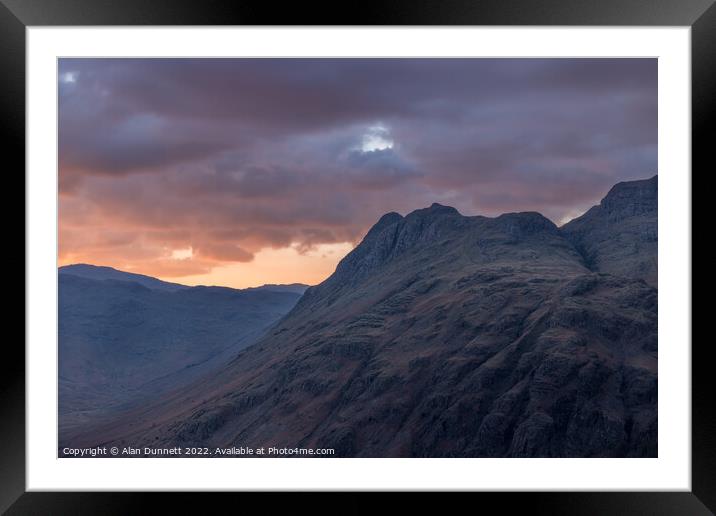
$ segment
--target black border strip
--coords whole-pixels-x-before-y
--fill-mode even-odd
[[[6,195],[25,199],[25,29],[24,24],[5,7],[0,1],[0,69],[3,75],[0,98],[0,127],[2,131],[2,152],[7,181]],[[0,513],[25,490],[25,355],[24,346],[20,346],[19,337],[16,332],[13,337],[9,337],[2,346],[5,357],[0,361]],[[4,219],[8,221],[8,230],[19,233],[13,252],[7,254],[7,270],[25,270],[24,224],[21,228],[19,220],[19,207],[3,203]],[[16,301],[13,309],[19,312],[25,308],[25,295],[23,292],[22,305]],[[16,313],[14,319],[19,327],[20,314]],[[7,278],[19,281],[19,274]],[[17,244],[22,237],[22,248]]]
[[[205,0],[200,3],[186,0],[17,0],[1,0],[26,25],[690,25],[712,4],[713,0],[488,0],[363,0],[359,2],[283,2],[279,8],[274,4],[255,0],[236,2],[225,0]]]
[[[711,511],[716,512],[716,405],[713,399],[716,388],[714,370],[713,349],[706,338],[692,339],[692,491]],[[712,4],[710,8],[692,24],[692,30],[692,193],[693,187],[694,171],[701,170],[702,176],[705,172],[714,170],[714,143],[716,139],[716,125],[714,118],[716,111],[716,4]],[[692,195],[692,240],[696,220],[693,215],[693,206],[698,206]],[[706,290],[707,285],[702,285],[699,290]],[[692,289],[692,314],[694,309]]]
[[[199,3],[181,0],[0,0],[0,65],[2,72],[0,103],[0,127],[5,128],[3,162],[7,181],[21,177],[18,170],[25,170],[25,27],[44,25],[563,25],[679,25],[692,27],[692,169],[713,170],[712,148],[716,139],[713,120],[716,106],[716,4],[711,0],[405,0],[320,3],[284,2],[280,8],[270,2],[209,0]],[[692,350],[692,493],[501,493],[457,494],[483,510],[498,507],[500,511],[525,510],[539,514],[710,514],[716,507],[716,411],[711,398],[716,389],[714,362],[708,359],[712,339],[694,340]],[[147,513],[153,502],[167,510],[171,500],[182,512],[212,513],[211,507],[256,501],[258,494],[118,493],[25,493],[25,355],[18,338],[6,338],[0,363],[0,512],[12,506],[7,514],[120,514]],[[297,494],[290,497],[272,494],[272,508],[300,511],[355,514],[374,510],[385,504],[385,494],[350,494],[337,500],[335,495]],[[16,207],[7,201],[25,191],[24,180],[6,189],[6,230],[20,231]],[[7,245],[5,257],[7,271],[24,270],[25,253]],[[418,493],[415,498],[423,509],[446,510],[443,496],[429,499]],[[7,279],[19,277],[11,272]]]

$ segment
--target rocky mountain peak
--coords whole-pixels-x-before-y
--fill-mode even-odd
[[[433,245],[439,240],[469,224],[469,218],[461,215],[455,208],[434,203],[430,207],[416,210],[403,217],[394,211],[383,215],[369,231],[361,243],[340,262],[332,278],[336,281],[353,282],[379,266],[406,252],[414,252],[425,247]]]
[[[542,232],[557,233],[558,230],[554,223],[539,213],[535,212],[519,212],[515,213],[509,213],[501,215],[495,219],[501,226],[511,237],[523,238],[527,236]]]
[[[338,298],[342,292],[356,288],[395,263],[408,263],[417,271],[425,264],[444,260],[455,265],[467,259],[471,264],[478,263],[490,264],[495,266],[508,260],[512,263],[522,262],[531,267],[538,262],[557,263],[570,270],[583,268],[581,258],[549,219],[535,212],[508,213],[495,218],[480,216],[463,216],[453,207],[434,203],[429,207],[413,211],[404,217],[394,212],[384,214],[369,231],[361,243],[340,261],[334,273],[322,284],[309,290],[297,306],[297,310],[304,309],[320,299]]]
[[[600,208],[606,212],[611,219],[618,219],[648,213],[656,213],[658,206],[658,181],[656,175],[649,179],[619,183],[612,187],[600,204]]]
[[[593,207],[584,214],[561,227],[560,232],[580,251],[589,267],[596,272],[604,272],[624,277],[642,279],[653,286],[657,286],[658,226],[658,180],[656,175],[649,179],[617,183],[602,200],[599,205]]]
[[[430,207],[415,210],[409,213],[405,218],[406,220],[427,219],[434,219],[441,218],[445,216],[453,216],[462,217],[458,210],[453,207],[442,205],[438,203],[433,203]]]
[[[403,220],[403,217],[399,214],[395,212],[390,212],[383,215],[371,228],[366,235],[363,241],[367,241],[379,234],[382,230]]]

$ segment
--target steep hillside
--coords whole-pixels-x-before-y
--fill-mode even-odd
[[[617,276],[601,271],[626,271],[622,264],[610,264],[608,252],[593,258],[544,217],[535,213],[513,213],[494,218],[461,216],[455,209],[436,204],[403,217],[395,213],[385,214],[324,283],[308,289],[294,309],[261,340],[246,349],[221,370],[144,407],[128,411],[122,419],[87,431],[73,442],[78,445],[112,444],[137,446],[194,445],[213,447],[236,446],[334,447],[339,457],[495,456],[655,456],[657,452],[657,290],[639,277]],[[641,204],[640,189],[623,188],[622,205]],[[631,233],[616,226],[625,240]]]
[[[59,275],[59,407],[61,429],[88,424],[101,415],[117,410],[118,405],[137,402],[151,395],[188,383],[212,365],[227,362],[238,351],[260,337],[263,331],[291,309],[301,295],[293,293],[257,290],[245,291],[215,287],[150,288],[132,281],[110,279],[98,280],[67,273],[62,268]]]

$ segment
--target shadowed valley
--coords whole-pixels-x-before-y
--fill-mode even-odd
[[[249,290],[238,290],[221,287],[189,287],[107,268],[84,265],[61,266],[59,273],[59,409],[60,443],[85,427],[114,416],[120,411],[161,393],[185,384],[230,359],[234,354],[260,337],[265,329],[288,312],[300,297],[300,285],[295,285],[286,291],[283,286],[261,287]]]

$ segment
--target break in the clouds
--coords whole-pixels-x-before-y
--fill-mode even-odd
[[[253,263],[265,256],[291,250],[298,256],[312,256],[332,267],[350,242],[355,244],[383,213],[390,211],[406,212],[438,202],[454,206],[465,215],[493,215],[513,211],[539,211],[559,224],[597,202],[615,182],[652,176],[657,170],[657,61],[653,59],[61,59],[59,70],[60,258],[64,263],[75,261],[109,264],[164,277],[209,277],[218,268]],[[296,281],[302,281],[300,264],[295,272]],[[245,277],[235,284],[251,284]]]

